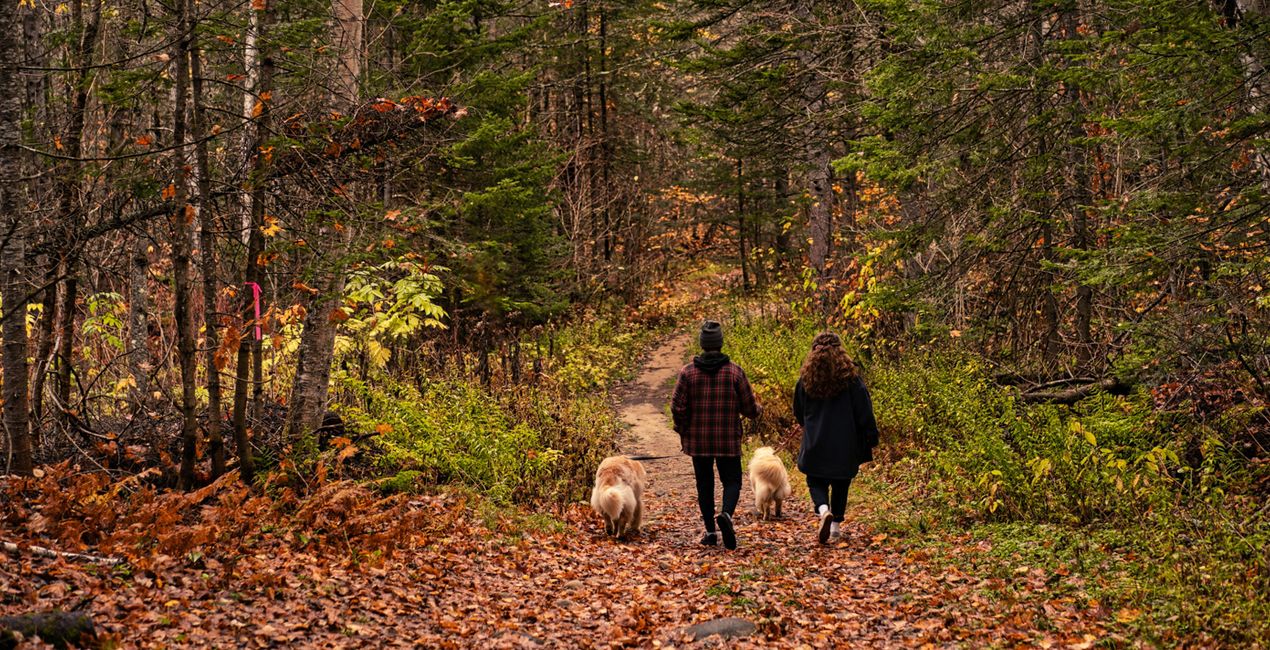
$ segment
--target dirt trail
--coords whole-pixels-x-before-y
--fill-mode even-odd
[[[685,359],[691,340],[690,336],[682,335],[664,341],[652,350],[640,374],[620,390],[620,417],[629,427],[627,434],[619,444],[620,452],[632,456],[644,456],[656,458],[642,461],[649,473],[651,490],[665,498],[677,501],[693,493],[692,467],[689,458],[681,453],[679,437],[669,426],[667,411],[676,377]]]

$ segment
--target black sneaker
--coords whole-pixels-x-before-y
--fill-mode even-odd
[[[700,541],[700,544],[706,546],[718,546],[718,533],[714,531],[709,531],[704,534]]]
[[[729,550],[735,550],[737,546],[735,531],[731,517],[726,513],[722,513],[715,518],[722,536],[724,546]]]
[[[828,543],[832,527],[833,519],[832,514],[828,512],[821,516],[821,521],[818,532],[818,537],[819,543],[823,545]]]

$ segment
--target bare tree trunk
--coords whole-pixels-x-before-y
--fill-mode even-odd
[[[1247,104],[1249,113],[1260,114],[1270,111],[1270,72],[1267,68],[1267,63],[1259,58],[1252,52],[1245,52],[1239,56],[1244,69],[1244,76],[1247,81]],[[1263,21],[1270,13],[1270,0],[1226,0],[1227,4],[1233,1],[1237,8],[1238,14],[1233,21],[1235,25],[1250,17]],[[1261,177],[1261,187],[1263,191],[1270,192],[1270,146],[1263,144],[1254,149],[1252,157],[1252,165]]]
[[[1082,368],[1092,359],[1094,346],[1092,329],[1093,313],[1093,289],[1083,280],[1077,279],[1076,299],[1075,330],[1077,341],[1076,360]],[[1082,251],[1088,250],[1092,240],[1089,231],[1087,208],[1082,205],[1073,205],[1074,249]],[[1081,179],[1082,174],[1076,176]]]
[[[0,2],[0,230],[0,289],[5,317],[0,325],[0,333],[3,337],[3,421],[6,432],[6,453],[2,464],[7,473],[30,474],[33,469],[33,456],[28,417],[28,379],[26,313],[28,283],[25,274],[25,222],[20,201],[23,179],[20,122],[24,92],[18,72],[21,32],[18,17],[18,2]]]
[[[803,100],[806,104],[807,123],[803,126],[802,132],[805,161],[808,166],[806,178],[810,202],[808,210],[810,243],[809,250],[809,263],[820,279],[824,276],[830,251],[833,214],[833,194],[830,169],[832,159],[829,141],[820,125],[813,121],[825,110],[825,85],[816,72],[817,63],[813,52],[801,49],[796,55],[808,78],[802,82]],[[798,19],[808,25],[817,24],[811,9],[811,3],[800,4],[796,12]]]
[[[128,236],[128,284],[127,367],[132,386],[129,396],[131,402],[130,408],[135,417],[149,418],[151,398],[150,376],[154,368],[149,349],[150,327],[150,294],[149,290],[150,240],[148,228],[144,223],[136,224]],[[112,155],[123,153],[129,142],[128,132],[141,123],[133,114],[117,110],[109,119],[109,150]],[[125,60],[130,54],[127,39],[115,39],[107,55],[114,60]],[[154,452],[159,453],[160,441],[152,434],[150,441]],[[155,427],[146,427],[152,431]]]
[[[248,412],[248,389],[251,382],[252,359],[259,357],[260,342],[254,336],[255,323],[251,289],[243,286],[244,304],[241,321],[243,323],[237,353],[232,416],[233,434],[239,459],[240,474],[245,482],[250,484],[254,477],[254,458],[252,454],[247,416]],[[260,280],[259,266],[254,262],[263,249],[263,235],[259,234],[259,228],[253,228],[249,234],[248,255],[244,284],[250,285]],[[263,192],[260,192],[252,206],[263,206]]]
[[[55,340],[58,278],[61,268],[55,264],[50,264],[45,279],[47,287],[41,294],[42,310],[37,339],[35,365],[32,375],[30,420],[33,433],[38,437],[44,412],[43,397],[45,383],[49,368],[53,362],[53,352]]]
[[[249,413],[253,421],[261,421],[263,417],[264,397],[263,358],[263,346],[262,339],[254,336],[250,339],[251,361],[252,390],[249,405]],[[264,247],[263,235],[257,243],[257,248],[262,251]],[[258,275],[258,282],[265,280],[263,270]],[[263,195],[256,200],[260,205],[264,205]],[[263,224],[263,206],[259,217]],[[263,337],[263,315],[260,323]],[[262,283],[262,301],[264,300]]]
[[[1090,230],[1088,210],[1094,199],[1090,186],[1090,153],[1083,146],[1069,145],[1069,174],[1064,174],[1069,184],[1064,193],[1069,199],[1073,234],[1072,245],[1075,250],[1087,251],[1093,242]],[[1076,340],[1076,362],[1083,369],[1092,357],[1093,342],[1092,331],[1093,309],[1093,289],[1078,277],[1074,279],[1076,286],[1075,332]],[[1088,25],[1093,19],[1077,2],[1077,8],[1063,15],[1064,37],[1069,40],[1077,41],[1083,38],[1078,29],[1081,25]],[[1075,116],[1083,115],[1086,111],[1080,90],[1074,87],[1067,87],[1064,92]],[[1084,126],[1079,119],[1073,119],[1069,137],[1074,141],[1084,135]]]
[[[362,40],[364,20],[362,0],[332,0],[333,15],[335,20],[333,38],[338,53],[337,66],[333,86],[332,108],[337,111],[346,112],[356,105],[359,97],[359,87],[362,63]]]
[[[263,88],[261,81],[261,54],[259,48],[259,39],[262,26],[262,18],[267,18],[267,0],[257,7],[256,3],[248,3],[247,8],[248,19],[244,39],[244,68],[246,77],[242,102],[242,119],[246,122],[252,122],[257,116],[254,112]],[[253,222],[252,217],[253,192],[241,192],[239,196],[240,202],[241,240],[244,245],[248,244]],[[253,128],[244,128],[243,132],[242,149],[242,159],[244,164],[255,159],[257,148],[262,141]]]
[[[598,7],[599,21],[599,43],[597,55],[599,60],[598,93],[601,141],[599,151],[601,158],[601,193],[604,237],[603,250],[605,263],[612,261],[614,241],[612,219],[611,215],[612,199],[610,176],[610,170],[612,163],[612,145],[610,141],[609,124],[607,105],[608,99],[607,40],[607,13],[606,8],[602,2]]]
[[[145,413],[150,399],[149,374],[153,366],[150,359],[148,343],[149,337],[149,303],[148,288],[149,266],[148,239],[140,234],[133,235],[129,269],[128,369],[134,384],[133,389],[134,409],[140,413]]]
[[[1041,277],[1045,280],[1045,286],[1041,288],[1042,302],[1041,309],[1044,330],[1042,336],[1042,360],[1046,369],[1052,368],[1055,362],[1061,341],[1059,334],[1060,329],[1058,303],[1053,286],[1054,279],[1051,271],[1042,271]],[[1052,227],[1048,220],[1050,215],[1046,215],[1047,221],[1042,225],[1041,244],[1041,255],[1043,260],[1048,261],[1053,259],[1054,251]]]
[[[69,115],[69,124],[63,142],[68,158],[60,181],[59,212],[64,218],[61,232],[63,264],[65,276],[55,330],[55,345],[57,367],[55,391],[63,425],[69,427],[72,416],[71,400],[76,318],[78,295],[79,244],[76,240],[83,216],[80,157],[82,153],[93,61],[100,24],[103,0],[96,0],[91,16],[85,19],[82,0],[71,4],[73,29],[80,39],[72,58],[79,69],[72,78],[71,88],[72,98]]]
[[[216,303],[218,292],[218,270],[215,233],[215,220],[212,210],[208,153],[206,139],[206,118],[203,103],[202,65],[200,49],[191,35],[190,54],[193,118],[191,135],[194,142],[197,179],[197,198],[200,227],[200,257],[202,269],[202,283],[205,338],[205,370],[207,375],[208,411],[206,429],[212,466],[212,477],[218,477],[224,473],[226,464],[221,422],[222,400],[220,376],[218,318]]]
[[[342,299],[344,281],[342,269],[336,269],[324,292],[314,298],[305,317],[299,349],[299,355],[288,416],[287,440],[297,441],[311,435],[319,428],[325,411],[336,330],[336,322],[332,315]]]
[[[58,419],[66,426],[70,425],[74,335],[76,316],[76,305],[78,297],[77,256],[71,252],[62,267],[64,278],[56,317],[54,353],[56,362],[55,385],[56,404]]]
[[[1040,337],[1041,358],[1044,368],[1049,369],[1055,365],[1061,343],[1059,305],[1054,286],[1056,281],[1053,271],[1045,268],[1056,257],[1052,219],[1053,208],[1048,199],[1041,199],[1041,204],[1035,207],[1043,220],[1040,226],[1040,268],[1037,273],[1039,284],[1038,288],[1042,326]],[[1027,49],[1029,58],[1036,67],[1044,66],[1045,58],[1044,40],[1046,32],[1045,25],[1047,12],[1038,7],[1034,7],[1036,13],[1028,32]],[[1038,91],[1033,98],[1033,114],[1040,115],[1044,111],[1047,95]],[[1050,148],[1050,134],[1047,132],[1037,139],[1038,155],[1045,156]],[[1022,178],[1020,183],[1032,182],[1030,178]]]
[[[337,322],[332,315],[342,299],[345,282],[344,270],[340,259],[345,255],[352,236],[352,227],[346,227],[336,248],[330,276],[322,292],[315,296],[306,314],[299,346],[297,367],[288,414],[287,440],[298,441],[311,434],[320,426],[326,407]],[[361,0],[332,0],[335,21],[333,38],[338,48],[337,78],[333,82],[332,111],[345,114],[357,104],[362,56],[363,9]],[[353,196],[356,192],[347,186],[343,194]]]
[[[175,321],[177,333],[178,363],[181,377],[182,449],[180,479],[183,489],[191,489],[195,483],[194,469],[197,455],[196,376],[196,350],[191,311],[191,298],[192,292],[190,239],[195,207],[189,202],[186,173],[188,159],[186,145],[186,115],[189,92],[189,49],[188,0],[178,0],[176,8],[175,42],[173,47],[175,98],[173,110],[173,145],[172,164],[176,176],[172,184],[174,208],[169,218],[173,255],[173,286]]]
[[[44,254],[34,261],[34,268],[47,267],[44,280],[46,288],[39,299],[42,309],[37,335],[35,366],[32,373],[31,404],[29,420],[33,446],[39,447],[43,415],[43,390],[51,360],[55,336],[56,318],[56,300],[59,268],[50,255]],[[43,40],[43,24],[41,13],[35,6],[19,3],[19,9],[23,11],[22,19],[25,45],[24,60],[31,67],[47,67],[47,47]],[[26,74],[26,116],[36,124],[49,124],[47,111],[49,80],[46,75]],[[32,157],[27,159],[30,166],[29,175],[34,176],[45,171],[43,161],[35,161]],[[39,181],[33,180],[27,183],[29,193]]]
[[[788,209],[789,187],[788,170],[783,167],[776,170],[774,185],[774,196],[777,214],[782,214]],[[791,253],[791,244],[789,230],[781,226],[775,239],[776,259],[777,266],[783,266],[787,261]]]
[[[832,232],[832,185],[829,172],[830,156],[822,143],[818,143],[816,137],[810,137],[809,152],[810,167],[807,173],[807,180],[811,203],[808,209],[810,242],[809,263],[819,277],[823,277],[826,270]]]
[[[264,246],[262,231],[266,196],[267,159],[260,151],[266,139],[271,110],[272,61],[258,50],[259,38],[269,25],[270,9],[267,1],[249,4],[249,35],[246,56],[249,85],[244,97],[244,117],[252,122],[243,154],[251,161],[250,192],[243,192],[244,220],[243,237],[247,245],[242,290],[245,296],[236,364],[233,400],[233,435],[239,459],[240,477],[249,485],[254,481],[254,461],[247,418],[248,412],[248,389],[251,382],[253,359],[259,361],[261,344],[254,336],[255,321],[250,286],[263,280],[259,259]]]

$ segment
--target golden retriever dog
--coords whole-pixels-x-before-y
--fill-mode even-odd
[[[766,520],[773,515],[778,519],[781,515],[782,501],[792,494],[786,467],[771,447],[761,447],[754,452],[749,464],[749,473],[755,496],[757,510],[760,517]]]
[[[604,517],[606,534],[620,538],[631,532],[639,533],[642,522],[642,496],[647,482],[645,470],[640,462],[621,456],[614,456],[605,459],[598,467],[591,499],[592,508]]]

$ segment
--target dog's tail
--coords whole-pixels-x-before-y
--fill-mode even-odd
[[[763,504],[773,498],[775,490],[770,485],[765,482],[755,482],[753,489],[755,502],[758,504]]]
[[[634,494],[630,486],[624,484],[605,488],[598,497],[596,505],[598,509],[610,519],[614,521],[618,521],[627,505],[634,502]]]

